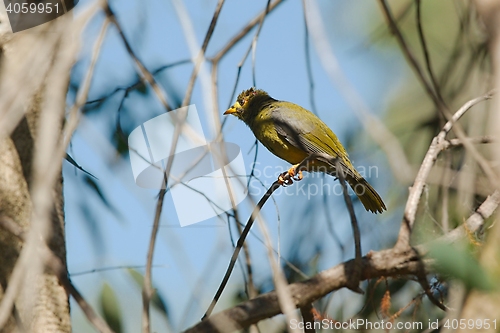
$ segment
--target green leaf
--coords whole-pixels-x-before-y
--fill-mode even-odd
[[[131,268],[128,268],[127,270],[130,275],[133,279],[139,288],[142,290],[144,282],[144,278],[143,275],[136,270]]]
[[[163,298],[157,291],[153,285],[154,291],[153,295],[151,299],[151,303],[153,306],[155,308],[163,315],[168,319],[168,312],[165,300]],[[142,274],[136,270],[134,269],[129,268],[127,270],[130,275],[133,279],[138,287],[142,290],[144,283],[144,278]]]
[[[491,278],[478,261],[467,248],[464,244],[452,244],[439,242],[431,245],[429,251],[429,256],[436,260],[434,267],[440,273],[463,282],[466,287],[470,289],[476,289],[486,291],[490,291],[494,289],[494,285]]]
[[[100,298],[100,304],[104,318],[107,323],[114,332],[118,333],[122,333],[122,321],[120,307],[114,291],[107,283],[104,283],[101,293]]]

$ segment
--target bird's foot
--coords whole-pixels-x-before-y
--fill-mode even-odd
[[[292,178],[288,172],[287,170],[286,172],[284,172],[278,176],[278,181],[281,186],[288,186],[293,184],[293,182]]]
[[[297,171],[298,163],[297,165],[293,165],[289,170],[281,174],[278,178],[278,182],[283,186],[287,186],[292,185],[294,180],[299,181],[303,179],[303,175],[302,171]]]
[[[301,170],[297,171],[298,164],[293,166],[288,170],[288,173],[293,180],[298,181],[302,180],[303,179],[303,175]]]

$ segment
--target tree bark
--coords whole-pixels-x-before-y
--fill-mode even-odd
[[[25,115],[15,124],[15,128],[9,136],[4,135],[0,141],[0,218],[8,218],[25,232],[30,228],[33,207],[30,195],[34,149],[34,145],[39,139],[37,133],[43,102],[54,96],[48,96],[49,89],[45,89],[45,79],[51,67],[60,46],[47,50],[54,56],[39,60],[41,63],[23,63],[31,55],[41,50],[29,49],[29,44],[35,39],[43,39],[47,37],[53,24],[62,24],[52,22],[24,32],[13,34],[5,28],[6,21],[0,12],[0,88],[1,98],[8,98],[9,88],[15,90],[13,94],[25,94],[24,103],[14,101],[8,110],[4,110],[0,121],[8,121],[4,115],[8,112]],[[0,332],[71,332],[68,295],[56,276],[49,270],[45,269],[42,274],[32,277],[25,277],[20,290],[15,299],[14,306],[6,325],[0,328]],[[62,173],[53,188],[51,228],[51,234],[48,244],[57,257],[66,265],[66,254],[64,232],[64,220],[62,186]],[[2,302],[10,281],[11,274],[18,260],[22,247],[21,242],[6,230],[0,228],[0,303]],[[16,80],[26,74],[26,69],[33,70],[35,74],[29,77],[30,82],[21,82],[16,86]],[[53,130],[61,134],[62,118],[61,122],[53,124]],[[69,71],[64,78],[67,92],[70,73]],[[57,21],[65,20],[64,16]],[[13,86],[8,87],[11,81]]]

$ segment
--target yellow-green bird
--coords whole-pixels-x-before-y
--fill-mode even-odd
[[[343,170],[346,179],[364,206],[366,210],[375,213],[381,213],[387,209],[382,199],[372,186],[356,171],[349,159],[347,153],[335,134],[327,125],[311,112],[294,103],[276,100],[263,90],[251,88],[241,93],[232,107],[225,111],[224,115],[231,114],[243,121],[248,125],[258,140],[273,154],[294,165],[289,171],[293,178],[296,166],[312,154],[325,154],[332,157],[332,159],[338,158]],[[306,165],[305,171],[323,171],[336,177],[335,164],[325,162],[318,159],[314,159]],[[301,175],[299,170],[299,180]]]

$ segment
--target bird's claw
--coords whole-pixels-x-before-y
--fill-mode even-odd
[[[278,180],[279,184],[283,186],[287,186],[292,185],[294,180],[299,181],[303,179],[303,175],[302,171],[296,171],[297,165],[294,165],[287,171],[279,175]]]
[[[302,171],[298,171],[297,173],[297,169],[298,165],[294,165],[289,169],[287,173],[288,173],[293,180],[298,181],[302,180],[303,179],[303,175]]]
[[[292,178],[288,172],[288,171],[279,175],[278,180],[279,184],[282,186],[288,186],[293,184],[293,182]]]

